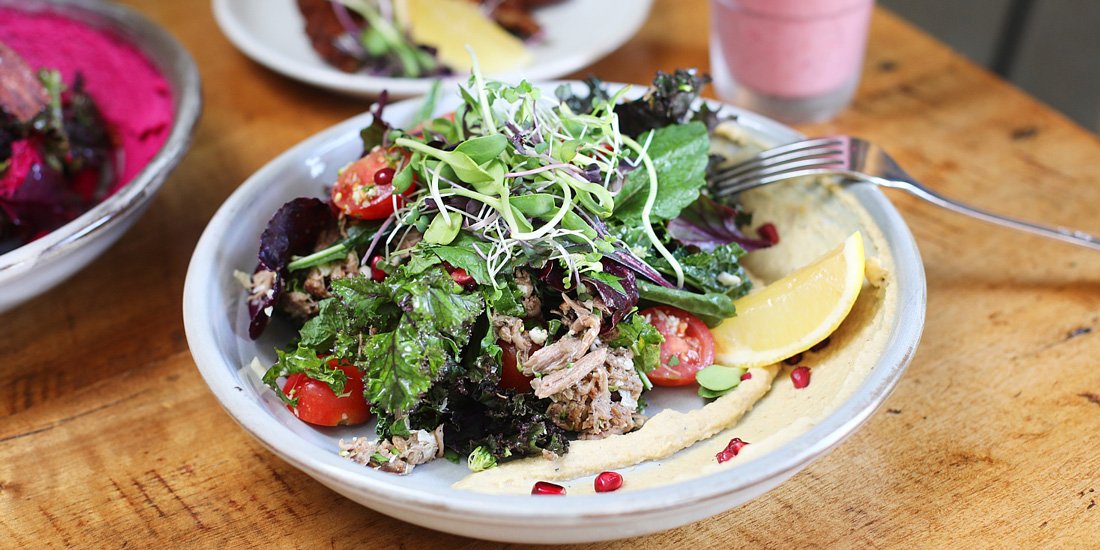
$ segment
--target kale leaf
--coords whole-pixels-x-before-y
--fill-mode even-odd
[[[265,374],[262,379],[265,384],[272,388],[280,399],[290,406],[297,406],[297,397],[286,395],[277,384],[277,379],[299,373],[304,374],[310,378],[326,383],[336,395],[343,394],[347,378],[346,373],[341,369],[331,364],[329,358],[319,357],[316,352],[307,346],[300,344],[294,351],[277,350],[278,361]]]
[[[658,72],[649,91],[641,99],[616,105],[615,111],[618,115],[620,131],[627,136],[637,136],[646,131],[684,123],[691,119],[693,115],[692,107],[705,85],[710,82],[710,77],[703,75],[699,75],[695,69],[678,69],[671,74]]]
[[[634,314],[630,320],[620,323],[617,327],[617,334],[607,342],[610,347],[625,348],[632,350],[635,369],[644,374],[652,371],[659,365],[660,355],[660,346],[664,342],[664,338],[657,329],[640,315]]]
[[[707,129],[702,123],[694,122],[688,124],[666,127],[653,131],[651,140],[648,133],[637,140],[642,144],[649,142],[647,152],[653,162],[658,181],[657,195],[650,216],[651,221],[667,220],[677,217],[683,209],[696,201],[705,183],[705,177],[709,159],[709,138]],[[648,173],[640,164],[637,169],[629,172],[621,189],[615,197],[614,218],[628,225],[636,225],[642,223],[642,214],[650,189]]]
[[[701,250],[692,252],[688,247],[679,247],[673,251],[673,255],[683,270],[686,284],[702,292],[727,294],[732,300],[744,296],[751,288],[751,283],[744,269],[739,263],[739,259],[746,253],[736,242],[715,247],[712,251]],[[662,258],[651,258],[651,262],[654,267],[667,275],[673,272],[670,264]]]
[[[301,345],[317,354],[331,354],[333,358],[351,363],[364,372],[366,398],[376,409],[399,419],[416,405],[421,395],[429,389],[447,365],[455,362],[470,338],[472,324],[484,311],[484,299],[480,294],[465,292],[442,268],[432,268],[413,274],[400,270],[380,282],[359,275],[332,282],[333,297],[320,302],[318,315],[307,322],[301,330]]]

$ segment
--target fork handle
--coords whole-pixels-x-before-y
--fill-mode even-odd
[[[904,190],[917,197],[949,210],[974,217],[987,222],[1045,237],[1050,238],[1096,250],[1100,250],[1100,238],[1081,231],[1063,227],[1052,227],[1035,224],[987,212],[945,197],[921,185],[906,181],[898,180],[882,180],[875,182],[887,187]]]

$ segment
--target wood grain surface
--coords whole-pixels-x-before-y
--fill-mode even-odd
[[[191,151],[138,224],[98,261],[56,290],[0,317],[0,547],[250,547],[491,548],[504,546],[450,536],[397,521],[343,499],[266,451],[223,412],[195,370],[183,333],[181,298],[185,269],[200,232],[221,202],[253,171],[303,138],[367,108],[364,102],[326,93],[276,75],[239,54],[218,30],[206,2],[182,0],[127,0],[129,4],[171,30],[193,53],[203,74],[206,108]],[[586,548],[813,547],[1100,547],[1100,254],[985,225],[893,192],[889,194],[914,232],[928,272],[928,315],[923,340],[911,367],[885,405],[855,436],[778,488],[743,506],[700,523],[651,536]],[[884,144],[913,175],[943,193],[999,212],[1100,233],[1100,144],[1096,136],[965,60],[882,9],[875,14],[863,81],[852,107],[830,123],[802,128],[807,134],[853,133]],[[654,70],[707,65],[707,6],[705,0],[657,0],[650,22],[627,44],[586,71],[614,81],[647,82]]]

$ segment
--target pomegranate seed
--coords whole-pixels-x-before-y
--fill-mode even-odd
[[[377,171],[374,175],[374,182],[376,185],[383,186],[391,185],[396,171],[390,167],[386,167]]]
[[[622,487],[623,481],[623,476],[616,472],[606,471],[599,474],[594,481],[594,487],[596,492],[601,493],[614,491]]]
[[[555,495],[562,496],[566,495],[566,490],[563,486],[543,481],[539,481],[534,484],[531,493],[533,495]]]
[[[825,339],[811,347],[810,351],[815,352],[819,352],[830,344],[830,340],[827,336]]]
[[[783,362],[789,365],[796,365],[802,362],[802,355],[803,354],[799,353],[786,358]]]
[[[800,366],[792,370],[790,377],[796,389],[801,389],[806,387],[810,384],[811,372],[809,368],[805,366]]]
[[[773,245],[778,244],[780,239],[777,229],[773,223],[766,223],[757,228],[757,234],[762,238],[766,240]]]
[[[752,376],[751,372],[746,372],[741,375],[740,380],[742,381],[749,380],[753,377]]]
[[[723,463],[738,455],[741,449],[749,443],[743,441],[739,438],[732,438],[724,450],[716,454],[717,463]]]
[[[370,263],[371,269],[371,278],[375,281],[383,281],[388,274],[380,267],[384,260],[383,256],[377,255],[372,258]]]

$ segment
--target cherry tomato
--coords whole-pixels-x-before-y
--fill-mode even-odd
[[[397,170],[410,156],[408,152],[396,149],[384,149],[378,145],[364,157],[346,166],[340,173],[332,192],[333,203],[347,215],[363,219],[384,219],[394,212],[393,188],[392,182]],[[415,190],[415,181],[402,195],[397,197],[396,203],[398,207],[403,206],[404,198]]]
[[[685,311],[669,306],[655,306],[639,312],[648,322],[657,328],[665,340],[661,347],[660,366],[648,374],[649,379],[657,386],[681,386],[693,383],[697,372],[713,363],[715,343],[713,336],[705,324],[696,317]]]
[[[466,288],[470,288],[471,285],[476,286],[475,280],[462,268],[456,268],[450,271],[450,275],[454,282]]]
[[[347,376],[344,395],[337,396],[327,384],[313,379],[301,373],[289,375],[282,390],[289,396],[297,399],[297,407],[288,407],[298,418],[308,423],[321,426],[354,425],[365,423],[371,416],[370,406],[364,398],[364,387],[361,373],[354,366],[338,364],[333,360],[330,365],[340,368]]]
[[[502,369],[500,387],[515,390],[520,393],[524,393],[532,391],[530,383],[533,377],[529,377],[522,373],[517,366],[516,348],[510,343],[499,341],[497,343],[503,350],[501,363]],[[537,344],[533,344],[531,351],[532,353],[542,347]]]

